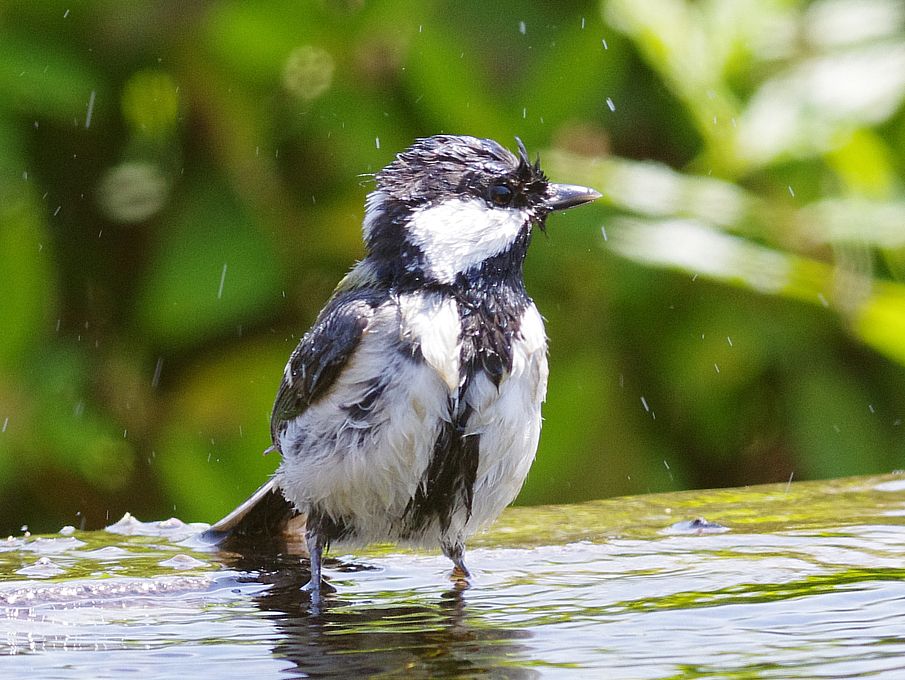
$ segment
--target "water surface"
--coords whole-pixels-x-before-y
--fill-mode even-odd
[[[174,521],[141,523],[128,517],[106,531],[9,538],[0,542],[0,673],[5,678],[119,678],[139,674],[145,680],[185,675],[224,678],[360,677],[641,678],[905,678],[905,477],[889,476],[824,482],[633,497],[572,506],[510,509],[490,532],[474,540],[468,556],[474,578],[469,588],[449,581],[449,563],[441,556],[377,547],[351,555],[336,555],[327,572],[337,590],[318,610],[298,588],[308,578],[302,560],[287,553],[237,554],[205,549],[195,536],[202,527]]]

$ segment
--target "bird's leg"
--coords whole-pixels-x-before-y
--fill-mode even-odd
[[[322,579],[322,561],[325,543],[324,535],[315,528],[310,528],[306,530],[306,543],[309,554],[310,566],[310,579],[307,584],[301,590],[311,593],[312,600],[319,599],[321,592],[335,592],[335,588],[326,583]]]
[[[464,545],[460,543],[454,544],[444,544],[441,546],[445,556],[453,562],[454,568],[451,577],[455,580],[466,580],[471,578],[471,574],[464,562],[464,555],[465,549]]]
[[[322,576],[321,572],[322,564],[323,542],[318,532],[315,529],[309,528],[306,531],[306,544],[309,555],[310,569],[310,578],[307,584],[301,589],[313,593],[319,593],[321,580]]]

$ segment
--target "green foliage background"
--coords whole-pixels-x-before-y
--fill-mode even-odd
[[[269,411],[284,361],[341,276],[361,254],[360,224],[369,177],[416,137],[443,131],[493,137],[512,148],[516,134],[540,154],[552,179],[593,185],[605,194],[599,204],[552,218],[548,236],[537,237],[526,269],[529,288],[550,323],[551,376],[542,446],[520,503],[568,502],[619,494],[889,471],[905,463],[905,111],[905,7],[895,0],[530,2],[368,1],[73,2],[4,0],[0,10],[0,531],[55,530],[65,523],[97,527],[128,510],[143,517],[210,521],[255,488],[278,462],[266,456]]]

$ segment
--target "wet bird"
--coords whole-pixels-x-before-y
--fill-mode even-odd
[[[322,555],[331,543],[363,544],[387,541],[419,546],[438,546],[453,563],[455,577],[468,578],[464,557],[466,539],[494,520],[519,492],[536,453],[547,381],[547,344],[543,320],[524,286],[523,264],[534,229],[544,229],[547,214],[593,201],[601,195],[589,187],[550,183],[536,160],[533,164],[519,139],[517,156],[492,140],[465,136],[439,135],[418,140],[376,175],[376,188],[367,196],[363,230],[367,254],[341,282],[286,364],[271,416],[272,447],[283,456],[278,470],[254,495],[207,532],[214,539],[275,529],[293,515],[304,515],[312,597],[329,588],[321,576]]]

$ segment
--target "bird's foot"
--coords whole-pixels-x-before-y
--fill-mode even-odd
[[[456,581],[463,580],[468,581],[472,576],[469,570],[463,565],[456,564],[450,574],[450,579]]]
[[[309,580],[301,589],[303,592],[323,594],[328,594],[337,592],[336,588],[326,581],[322,580],[318,583],[313,580]]]

